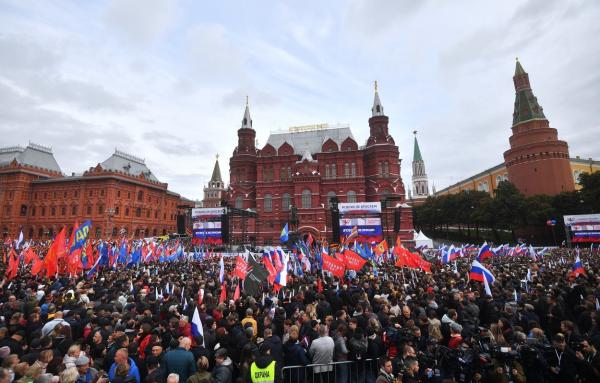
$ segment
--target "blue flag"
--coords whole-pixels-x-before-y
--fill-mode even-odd
[[[288,227],[288,223],[286,223],[281,232],[280,237],[280,242],[286,242],[288,241],[289,233]]]
[[[79,248],[83,247],[88,236],[89,231],[92,225],[90,220],[87,220],[75,230],[74,241],[71,247],[69,252],[71,253]]]

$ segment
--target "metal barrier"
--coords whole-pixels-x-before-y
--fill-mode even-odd
[[[374,383],[377,377],[379,369],[379,359],[362,359],[364,360],[334,362],[326,364],[311,364],[304,366],[286,366],[282,368],[283,383]]]

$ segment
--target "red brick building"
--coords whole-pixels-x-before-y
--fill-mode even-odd
[[[147,237],[177,232],[177,215],[184,215],[187,207],[193,207],[193,203],[168,190],[166,183],[161,183],[147,167],[144,160],[117,150],[105,161],[78,175],[64,176],[49,147],[29,143],[27,147],[16,146],[0,149],[0,227],[3,236],[15,238],[22,229],[26,239],[39,239],[50,238],[64,226],[71,228],[76,221],[92,220],[92,237],[101,238],[117,237],[121,233],[138,237]]]
[[[562,192],[575,190],[574,180],[571,174],[570,158],[567,142],[558,139],[557,130],[549,127],[549,122],[532,91],[528,75],[517,59],[515,74],[513,78],[516,94],[513,117],[512,134],[510,138],[510,149],[504,153],[504,158],[509,180],[526,196],[541,194],[554,195]]]
[[[400,213],[400,237],[408,242],[413,239],[412,209],[405,203],[405,190],[400,174],[401,161],[398,149],[388,129],[388,118],[385,114],[376,88],[371,117],[368,121],[370,134],[365,145],[361,147],[355,140],[349,127],[321,125],[290,128],[289,131],[271,133],[265,145],[260,149],[255,147],[255,132],[247,104],[238,137],[238,143],[230,160],[230,185],[228,189],[228,205],[236,208],[257,213],[258,219],[233,218],[231,230],[233,242],[277,243],[280,232],[285,223],[292,221],[292,206],[297,209],[298,233],[305,234],[310,233],[317,238],[331,238],[332,232],[330,201],[332,197],[337,197],[340,202],[363,202],[386,201],[382,211],[383,234],[390,240],[394,238],[394,212],[398,209]]]

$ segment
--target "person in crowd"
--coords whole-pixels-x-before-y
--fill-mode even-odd
[[[335,345],[334,341],[328,334],[328,330],[325,325],[321,325],[318,327],[319,337],[312,342],[309,350],[309,354],[313,363],[314,364],[321,365],[313,367],[313,374],[317,376],[317,381],[329,381],[330,374],[333,370],[333,366],[329,365],[333,360]]]
[[[129,377],[133,378],[136,383],[140,383],[141,380],[139,371],[137,366],[133,360],[129,356],[128,350],[124,348],[120,348],[115,354],[114,361],[109,370],[108,375],[112,382],[117,375],[120,379],[127,380],[128,376]]]
[[[205,356],[203,356],[198,359],[197,364],[197,371],[193,375],[188,378],[187,383],[212,383],[212,374],[208,371],[209,367],[209,359]]]
[[[215,366],[212,373],[213,383],[233,383],[233,365],[232,360],[228,356],[226,348],[219,348],[215,353]]]
[[[192,352],[189,351],[191,347],[191,339],[187,337],[182,337],[179,342],[179,346],[167,352],[163,360],[165,372],[168,375],[173,373],[177,374],[180,379],[185,382],[192,375],[196,372],[196,362]]]

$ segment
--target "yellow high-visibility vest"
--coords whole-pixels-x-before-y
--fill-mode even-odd
[[[251,378],[252,383],[275,383],[275,361],[273,361],[265,368],[259,368],[256,364],[256,362],[252,363],[250,370]]]

